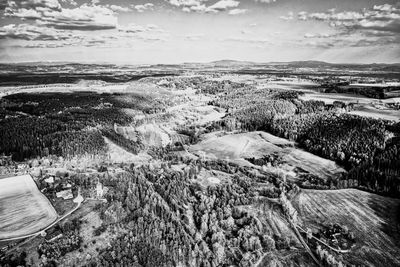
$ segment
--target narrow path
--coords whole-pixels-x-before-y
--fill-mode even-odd
[[[296,234],[303,246],[314,261],[318,266],[322,266],[319,261],[312,252],[308,245],[307,244],[304,240],[302,236],[299,231],[298,231],[296,226],[289,217],[289,221],[292,227]]]
[[[246,142],[240,150],[236,150],[235,153],[236,151],[235,156],[238,158],[240,158],[240,156],[247,148],[250,142],[250,140],[246,138]]]

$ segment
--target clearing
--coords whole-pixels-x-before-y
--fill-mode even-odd
[[[261,158],[267,155],[273,155],[279,159],[279,167],[266,166],[270,172],[282,172],[292,178],[296,178],[298,173],[308,173],[316,175],[324,180],[330,177],[335,177],[345,170],[332,161],[317,156],[302,150],[295,147],[295,143],[272,135],[264,132],[254,132],[235,134],[229,134],[221,136],[221,132],[216,132],[204,135],[202,141],[194,145],[190,146],[189,151],[199,156],[214,159],[224,159],[242,165],[255,167],[245,158]]]
[[[108,149],[107,153],[109,162],[116,163],[123,163],[121,162],[130,163],[134,163],[140,165],[141,165],[147,162],[151,159],[151,156],[150,156],[144,152],[140,152],[140,153],[136,155],[129,152],[123,148],[117,145],[109,139],[105,137],[104,138],[104,139],[107,145]]]
[[[34,233],[46,227],[52,223],[57,219],[57,214],[50,202],[38,189],[35,183],[30,175],[21,175],[23,176],[9,177],[0,179],[0,239],[5,239],[17,237]]]
[[[400,266],[400,236],[399,232],[400,200],[381,196],[366,192],[354,189],[332,190],[304,190],[303,188],[293,201],[294,206],[298,211],[301,219],[306,227],[316,230],[322,225],[332,223],[337,223],[342,226],[347,226],[349,230],[355,234],[356,242],[356,246],[347,254],[343,254],[344,260],[357,265],[382,266]]]

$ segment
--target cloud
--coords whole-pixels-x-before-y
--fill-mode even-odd
[[[153,24],[149,24],[144,26],[135,24],[129,24],[125,26],[119,26],[118,29],[119,34],[118,36],[122,38],[135,38],[147,41],[167,41],[170,36],[170,34],[158,26]]]
[[[9,24],[4,26],[0,28],[0,39],[11,39],[30,40],[37,41],[35,40],[45,41],[66,40],[70,38],[71,34],[59,30],[43,27],[39,27],[28,24],[21,24],[17,25],[13,24]]]
[[[335,36],[334,34],[322,33],[324,34],[316,33],[306,33],[304,36],[304,38],[327,38]]]
[[[208,7],[207,10],[210,12],[222,11],[226,10],[230,8],[234,8],[238,6],[239,5],[239,1],[231,0],[221,0]]]
[[[305,39],[308,41],[301,43],[305,46],[309,46],[317,48],[332,48],[355,47],[372,47],[374,46],[382,48],[382,46],[392,45],[396,45],[399,40],[395,38],[391,37],[377,38],[364,38],[360,37],[355,39],[354,36],[346,36],[348,37],[339,36],[335,38],[327,38],[321,37],[317,35],[314,39],[312,36],[311,39]]]
[[[372,30],[400,34],[400,3],[393,5],[387,4],[379,5],[375,5],[370,9],[365,9],[359,12],[351,11],[336,12],[334,9],[328,10],[328,12],[314,13],[307,14],[306,12],[302,12],[297,15],[300,20],[314,20],[327,22],[331,26],[341,28],[348,31],[365,30]]]
[[[256,44],[272,44],[272,43],[271,39],[263,38],[255,38],[237,37],[230,37],[225,39],[222,41],[237,42],[245,43]]]
[[[66,3],[67,3],[73,6],[77,6],[79,4],[74,0],[61,0],[61,2]]]
[[[233,9],[228,12],[229,15],[238,15],[246,13],[248,10],[246,9],[241,9],[235,8],[237,9]]]
[[[306,11],[302,11],[298,13],[298,20],[305,20],[303,21],[307,20],[307,12]]]
[[[240,3],[239,1],[231,0],[221,0],[211,5],[207,6],[208,5],[204,4],[210,0],[165,0],[169,3],[177,7],[181,7],[184,12],[214,13],[218,13],[222,11],[225,11],[229,9],[238,7]],[[239,11],[235,11],[232,13],[234,13]]]
[[[203,34],[192,34],[184,36],[184,39],[191,41],[197,41],[202,39],[205,35]]]
[[[52,27],[59,29],[84,30],[99,30],[116,28],[117,24],[117,18],[115,13],[111,8],[104,6],[92,5],[84,4],[75,8],[62,8],[58,1],[59,0],[30,0],[26,1],[22,1],[17,3],[9,0],[3,14],[7,17],[17,17],[26,20],[35,20],[36,24]],[[112,8],[121,10],[117,5]]]
[[[361,47],[395,45],[400,43],[400,3],[394,5],[386,4],[380,5],[376,5],[369,9],[364,9],[360,11],[346,11],[338,12],[334,9],[330,9],[325,12],[308,13],[303,11],[297,14],[299,20],[309,20],[320,21],[326,23],[336,31],[330,34],[318,33],[306,33],[303,38],[307,40],[303,45],[322,48],[341,47]]]
[[[137,5],[132,6],[139,12],[140,12],[140,13],[145,11],[154,7],[154,4],[150,3],[145,3],[147,4]]]
[[[105,5],[113,11],[116,12],[126,12],[133,11],[128,7],[124,7],[116,5]]]
[[[62,8],[58,0],[23,0],[21,1],[7,1],[7,5],[6,9],[9,8],[21,8],[30,9],[43,8],[52,10],[56,10],[60,11]]]
[[[265,3],[269,3],[276,2],[276,0],[255,0],[255,2]]]
[[[24,23],[19,25],[11,24],[0,27],[0,39],[5,39],[10,40],[11,46],[31,48],[51,48],[71,46],[79,46],[90,47],[94,46],[109,47],[131,47],[134,42],[153,42],[166,41],[169,37],[169,33],[154,24],[142,25],[131,24],[124,26],[120,26],[116,29],[103,31],[99,34],[94,35],[86,31],[82,31],[64,30],[40,26],[36,26]]]
[[[292,12],[288,12],[287,16],[280,16],[280,19],[287,20],[285,21],[293,20],[294,18],[294,13]]]

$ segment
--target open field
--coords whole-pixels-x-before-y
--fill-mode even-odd
[[[343,226],[347,226],[355,235],[356,241],[356,246],[347,254],[343,254],[344,259],[353,264],[375,266],[400,266],[399,222],[400,210],[400,200],[380,196],[370,193],[354,189],[345,189],[343,190],[302,190],[296,197],[293,202],[294,206],[298,211],[304,226],[313,229],[319,228],[322,224],[337,223]]]
[[[209,158],[224,159],[244,165],[252,166],[245,158],[261,158],[267,155],[273,155],[281,158],[279,168],[271,168],[272,171],[282,171],[291,176],[296,176],[296,172],[299,171],[313,174],[325,179],[332,177],[340,173],[346,171],[334,162],[317,156],[297,148],[293,142],[272,135],[264,132],[248,132],[250,133],[231,134],[220,136],[216,133],[205,135],[203,140],[199,143],[190,147],[189,151],[195,154],[204,155]]]
[[[374,99],[359,95],[335,93],[307,93],[299,97],[300,99],[305,101],[312,100],[324,101],[326,105],[327,104],[331,104],[335,101],[340,101],[348,104],[353,102],[354,106],[354,110],[348,113],[377,119],[384,119],[398,121],[400,120],[400,110],[391,109],[384,106],[384,104],[395,103],[399,102],[399,98],[383,99]]]
[[[49,201],[38,189],[30,175],[23,175],[21,176],[4,178],[0,179],[0,239],[12,238],[33,233],[42,229],[57,219],[57,213]]]

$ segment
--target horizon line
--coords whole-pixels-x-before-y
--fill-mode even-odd
[[[39,61],[35,60],[31,61],[9,62],[5,61],[0,61],[0,64],[14,65],[21,64],[21,65],[26,64],[40,63],[43,64],[71,64],[104,65],[120,65],[139,66],[147,65],[151,66],[158,65],[174,65],[197,64],[215,64],[224,62],[231,62],[251,64],[257,65],[258,64],[274,64],[307,63],[320,63],[332,65],[400,65],[400,62],[389,63],[381,62],[362,63],[346,62],[331,62],[320,60],[304,60],[282,61],[249,61],[245,60],[225,59],[219,59],[221,60],[206,61],[208,62],[192,61],[194,62],[189,61],[177,63],[139,63],[118,62],[104,61],[100,62],[88,61],[75,61],[53,60]]]

